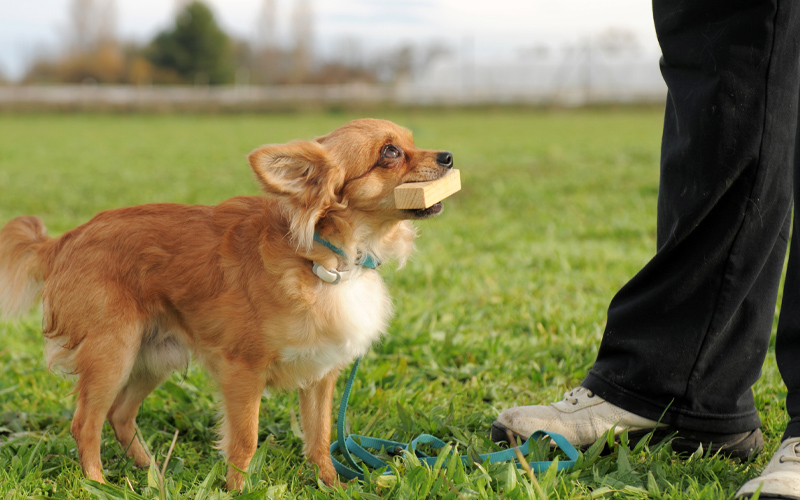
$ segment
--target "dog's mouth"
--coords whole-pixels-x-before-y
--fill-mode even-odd
[[[423,209],[407,209],[403,211],[409,214],[411,219],[424,219],[436,216],[440,214],[443,210],[443,206],[442,202],[438,202],[430,207]]]

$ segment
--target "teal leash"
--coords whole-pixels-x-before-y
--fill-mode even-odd
[[[331,250],[335,253],[347,259],[346,254],[340,249],[328,241],[320,237],[318,233],[314,232],[313,240],[317,242]],[[380,261],[375,257],[369,254],[363,254],[361,258],[357,263],[371,269],[375,269],[380,265]]]
[[[429,434],[421,434],[409,443],[404,443],[388,440],[356,435],[346,435],[345,424],[347,407],[355,378],[361,358],[357,358],[354,364],[345,387],[340,404],[337,423],[337,440],[330,445],[330,453],[334,467],[338,474],[348,479],[364,480],[365,466],[376,469],[387,468],[383,475],[392,475],[387,463],[368,450],[387,451],[393,454],[399,454],[405,451],[412,453],[423,463],[433,466],[438,457],[426,455],[416,448],[420,445],[427,445],[436,450],[446,447],[447,443]],[[532,445],[542,437],[550,437],[570,460],[558,461],[557,469],[561,471],[573,467],[580,453],[560,434],[540,430],[531,435],[517,450],[524,455],[528,454]],[[517,460],[517,452],[512,448],[501,451],[479,455],[480,461],[493,463]],[[538,474],[545,471],[552,465],[554,461],[538,461],[529,463],[531,469]],[[343,456],[347,465],[339,461],[333,454],[337,451]],[[465,465],[472,461],[466,456],[459,457]],[[363,461],[360,466],[356,461],[354,456]],[[522,464],[516,463],[517,468],[523,468]]]

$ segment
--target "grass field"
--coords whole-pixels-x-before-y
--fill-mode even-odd
[[[616,290],[648,260],[654,249],[661,110],[601,110],[560,112],[464,111],[412,111],[377,114],[413,129],[418,147],[452,150],[464,189],[447,202],[444,215],[419,224],[418,252],[403,270],[386,265],[381,270],[395,301],[396,314],[385,340],[364,359],[351,401],[348,423],[354,433],[405,441],[424,431],[450,441],[462,452],[497,450],[486,438],[496,413],[511,405],[554,401],[580,382],[592,363],[603,330],[607,305]],[[54,236],[84,222],[102,209],[153,202],[214,204],[234,195],[258,193],[244,155],[259,144],[320,135],[355,117],[346,114],[295,114],[263,116],[168,116],[0,115],[0,225],[21,213],[41,216]],[[758,473],[775,448],[785,423],[783,400],[785,393],[771,351],[755,391],[768,448],[754,463],[740,463],[702,454],[677,459],[666,444],[650,443],[613,448],[603,457],[588,453],[578,470],[541,476],[537,482],[505,465],[466,468],[455,460],[430,469],[398,457],[396,477],[370,477],[365,483],[330,489],[318,486],[314,470],[301,459],[297,394],[272,393],[262,401],[259,460],[248,481],[249,498],[534,498],[672,498],[729,499],[741,483]],[[84,485],[69,427],[73,405],[70,382],[46,371],[38,312],[17,323],[0,323],[0,498],[96,498]],[[212,446],[217,412],[215,393],[203,371],[195,366],[173,377],[146,400],[137,421],[149,448],[163,458],[176,430],[179,436],[163,487],[147,470],[134,469],[106,425],[102,456],[110,485],[103,498],[121,498],[126,489],[146,498],[232,498],[223,488],[222,458]]]

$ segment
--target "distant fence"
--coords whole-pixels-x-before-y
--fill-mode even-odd
[[[427,86],[409,83],[392,85],[362,84],[274,86],[226,86],[184,87],[154,86],[74,85],[0,86],[0,111],[31,110],[185,111],[261,111],[312,107],[397,105],[403,106],[555,105],[566,106],[612,103],[664,103],[666,88],[656,85],[638,88],[572,86],[546,89],[541,88],[478,86],[451,88],[439,86]]]

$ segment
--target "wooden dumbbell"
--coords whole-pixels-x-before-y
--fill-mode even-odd
[[[460,176],[460,171],[457,169],[453,169],[442,178],[433,181],[405,183],[395,188],[394,192],[395,206],[399,209],[426,209],[447,197],[455,193],[461,189]]]

